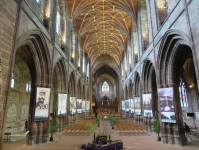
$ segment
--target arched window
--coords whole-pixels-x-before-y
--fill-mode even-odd
[[[102,85],[102,92],[109,92],[109,86],[107,82],[105,81]]]
[[[14,78],[14,73],[12,73],[11,86],[11,88],[14,88],[15,81]]]
[[[60,34],[61,22],[61,16],[59,11],[57,11],[56,22],[56,32],[60,37],[61,32]]]
[[[184,81],[183,82],[182,78],[180,78],[179,92],[180,95],[181,107],[188,107],[188,103],[187,96],[186,87]]]
[[[32,84],[28,83],[26,85],[26,91],[29,92],[31,91],[31,85]]]

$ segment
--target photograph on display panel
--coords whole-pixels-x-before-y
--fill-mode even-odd
[[[59,93],[58,96],[58,114],[57,112],[58,117],[65,117],[66,116],[67,102],[67,94],[63,94]]]
[[[86,101],[86,111],[90,111],[90,101]]]
[[[85,101],[83,99],[82,104],[82,113],[86,112],[85,111]]]
[[[135,109],[135,115],[141,115],[141,106],[140,97],[134,97]]]
[[[125,101],[122,101],[122,111],[125,111]]]
[[[76,97],[70,97],[70,115],[72,115],[76,114]]]
[[[164,122],[172,123],[176,123],[174,108],[173,97],[173,88],[171,87],[169,88],[159,88],[158,91],[158,95],[160,103],[161,117],[161,121]]]
[[[77,99],[77,113],[82,113],[82,99]]]
[[[143,103],[144,117],[153,117],[152,110],[152,101],[151,94],[145,94],[141,95],[143,96]]]
[[[49,108],[50,91],[50,88],[47,88],[37,87],[36,103],[35,114],[34,121],[46,121],[48,120]]]
[[[131,114],[131,99],[129,99],[129,111]]]
[[[126,112],[129,112],[129,100],[125,100],[125,102]]]
[[[134,99],[129,100],[131,101],[130,105],[131,103],[131,113],[134,113]]]

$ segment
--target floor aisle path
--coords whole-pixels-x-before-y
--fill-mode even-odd
[[[177,147],[161,144],[161,142],[157,142],[156,139],[157,139],[157,135],[153,133],[150,133],[147,135],[124,136],[118,135],[116,131],[117,130],[112,130],[110,125],[109,125],[107,121],[105,121],[105,125],[107,130],[115,132],[111,134],[111,140],[116,140],[120,139],[123,141],[124,149],[135,150],[199,150],[199,138],[194,141],[190,142],[188,142],[188,145],[184,147]],[[92,142],[93,140],[93,134],[92,134],[88,136],[72,136],[61,134],[61,139],[60,139],[56,136],[54,137],[54,141],[43,145],[31,146],[23,146],[24,142],[24,138],[23,140],[16,141],[6,142],[3,143],[3,150],[54,150],[73,150],[77,148],[79,149],[80,146],[84,143]],[[103,128],[104,127],[102,125],[101,127],[101,133]],[[101,126],[104,122],[102,120],[101,124]],[[96,129],[96,131],[99,130],[100,129]]]

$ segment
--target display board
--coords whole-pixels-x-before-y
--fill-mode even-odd
[[[76,114],[76,97],[70,97],[70,115],[72,115]]]
[[[134,113],[134,99],[130,99],[130,103],[131,107],[130,105],[131,111],[131,113]]]
[[[77,113],[82,113],[82,99],[77,99]]]
[[[141,106],[140,97],[134,97],[135,109],[135,114],[137,115],[141,115]]]
[[[143,103],[144,117],[153,117],[152,108],[152,98],[151,93],[149,94],[144,94],[142,95],[143,99]]]
[[[161,117],[161,121],[163,122],[172,123],[176,123],[174,108],[173,99],[173,88],[171,87],[167,88],[159,88],[158,90],[158,94],[160,103]]]
[[[122,111],[125,111],[125,101],[122,101]]]
[[[82,100],[82,113],[85,113],[85,100]]]
[[[125,100],[125,102],[126,112],[129,112],[129,100]]]
[[[50,88],[37,87],[36,103],[35,114],[34,121],[46,121],[48,120],[49,112],[49,108],[50,92]]]
[[[58,117],[65,117],[66,116],[67,102],[67,94],[63,94],[59,93],[58,96],[58,114],[57,112]]]
[[[86,101],[86,111],[90,111],[90,101]]]
[[[129,99],[129,113],[131,113],[131,99]]]

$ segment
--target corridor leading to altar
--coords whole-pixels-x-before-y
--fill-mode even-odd
[[[157,141],[157,134],[148,132],[147,134],[141,135],[133,135],[128,136],[128,135],[123,136],[118,134],[115,129],[113,130],[112,130],[110,125],[109,125],[108,121],[101,121],[101,133],[105,127],[107,128],[105,129],[115,133],[111,133],[111,140],[122,140],[124,149],[135,150],[183,150],[198,150],[199,144],[199,139],[195,138],[194,141],[189,142],[188,146],[182,147],[176,147],[163,144],[162,143]],[[67,135],[64,133],[58,135],[62,136],[60,140],[58,136],[54,136],[54,140],[53,142],[49,142],[45,145],[31,146],[23,146],[24,144],[24,140],[5,142],[3,146],[3,150],[33,150],[37,149],[38,150],[71,150],[78,149],[80,150],[81,145],[85,143],[89,143],[93,141],[93,135],[95,134],[91,133],[90,135],[84,135],[80,136],[76,135]],[[95,132],[98,132],[98,128],[96,128]]]

